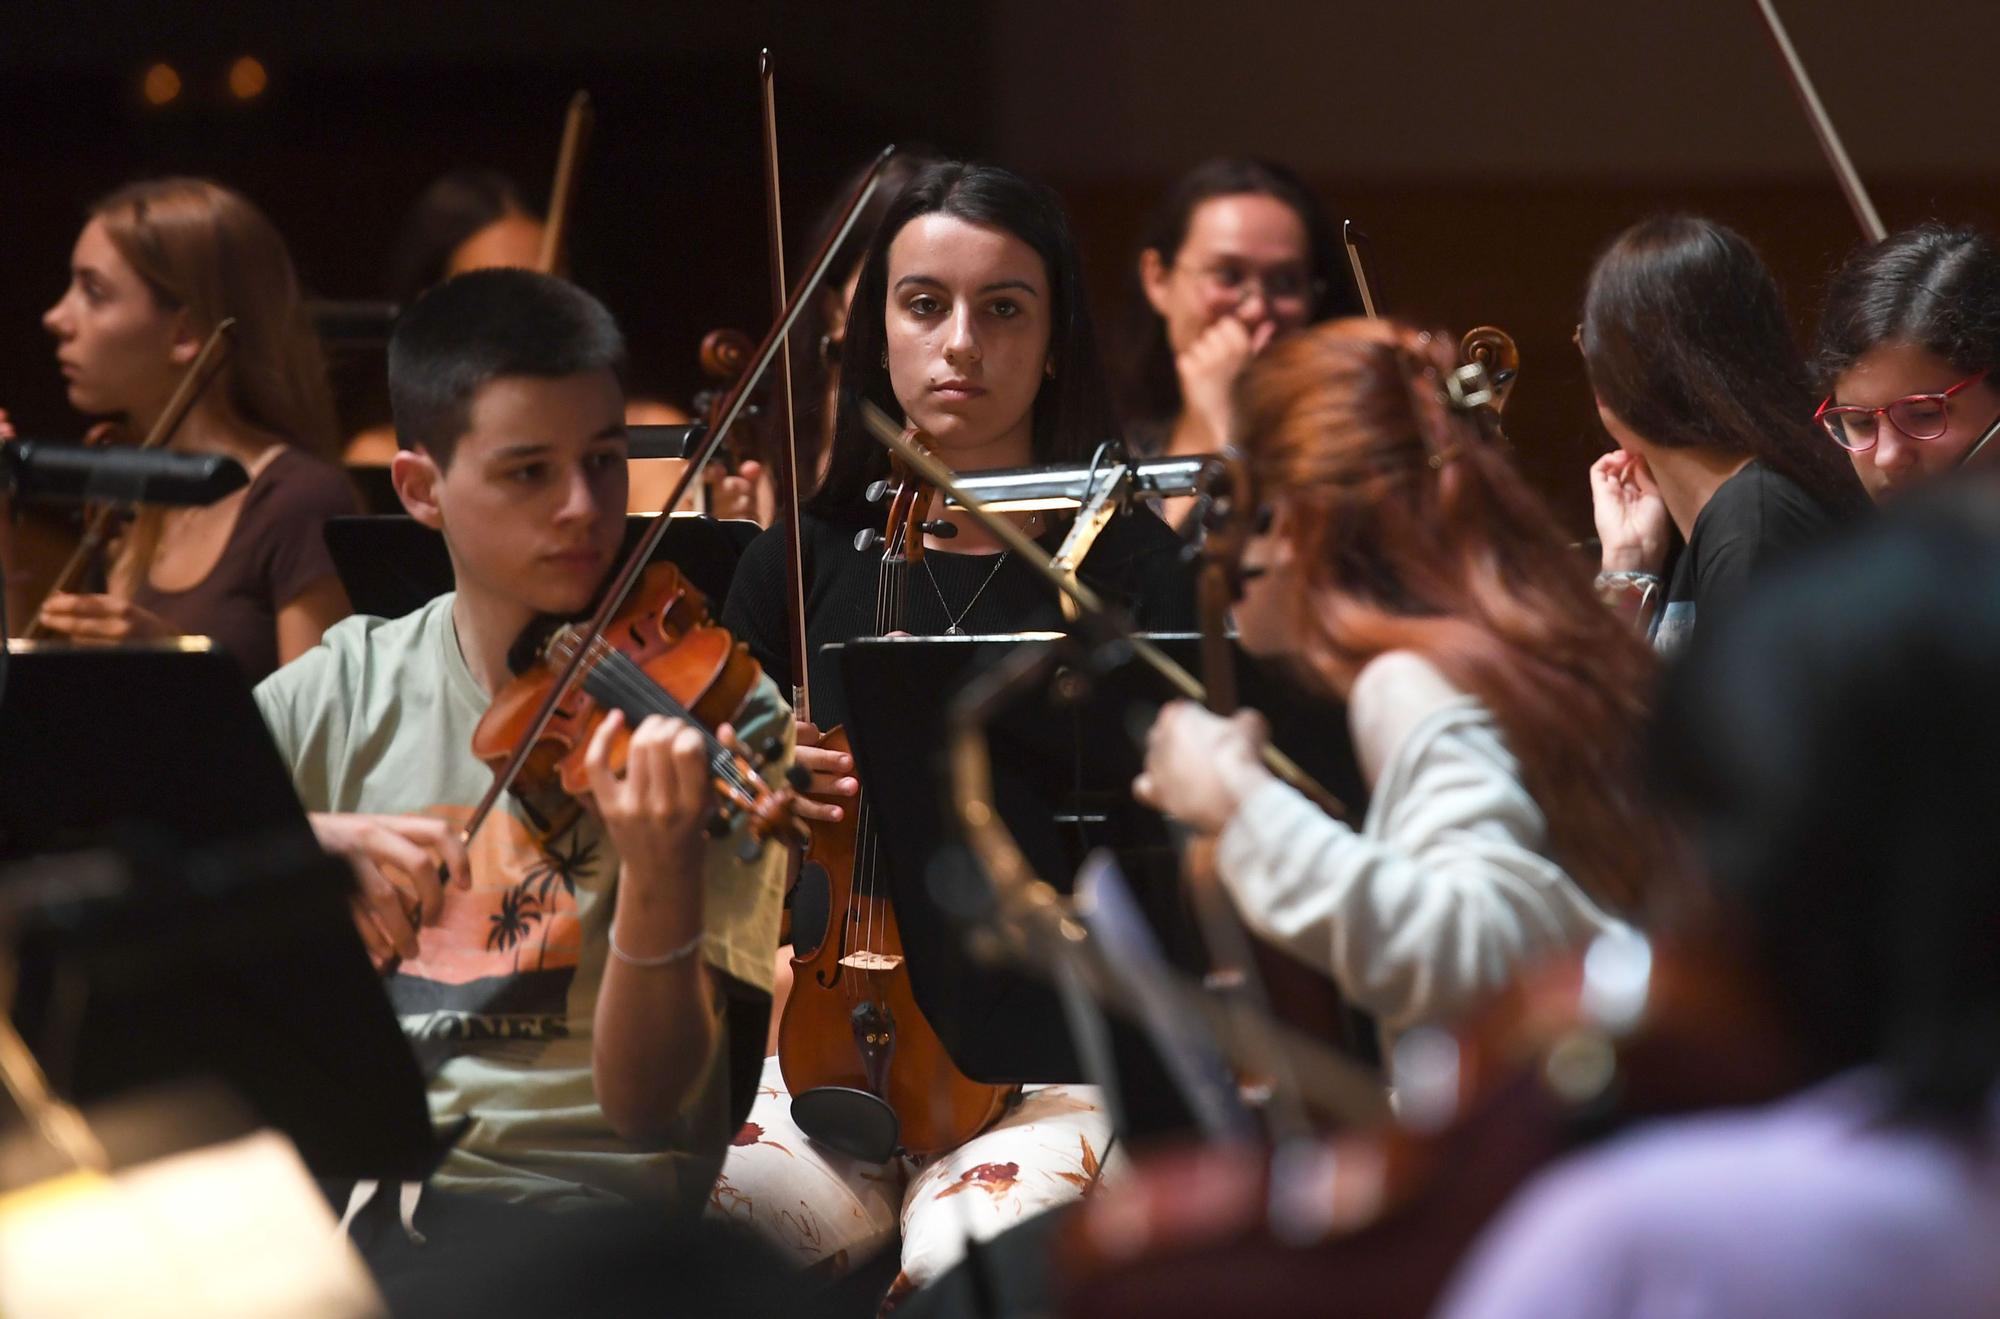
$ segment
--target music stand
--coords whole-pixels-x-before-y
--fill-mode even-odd
[[[950,811],[942,742],[948,704],[966,677],[997,661],[1021,640],[1001,637],[865,638],[826,648],[848,701],[848,731],[881,842],[915,996],[952,1057],[968,1076],[988,1081],[1084,1081],[1054,990],[1027,972],[974,964],[956,926],[969,913],[950,910],[974,902]],[[1175,696],[1163,678],[1133,662],[1094,679],[1084,700],[1058,707],[1043,693],[1026,699],[989,727],[995,801],[1001,816],[1038,873],[1065,891],[1091,847],[1111,848],[1172,964],[1198,974],[1206,960],[1181,894],[1177,859],[1160,816],[1131,800],[1130,783],[1144,763],[1132,717]],[[1238,655],[1242,703],[1287,712],[1273,740],[1354,811],[1365,808],[1365,784],[1353,756],[1343,708],[1303,693],[1273,666]],[[1142,1111],[1172,1089],[1150,1048],[1132,1028],[1114,1020],[1113,1043],[1135,1130],[1184,1125],[1188,1114],[1179,1107]],[[1153,638],[1169,655],[1192,670],[1198,663],[1199,638],[1180,634]]]
[[[59,1089],[79,1105],[195,1076],[218,1077],[240,1093],[263,1121],[289,1135],[312,1171],[325,1176],[423,1178],[440,1158],[417,1065],[347,912],[352,873],[318,847],[276,749],[232,658],[197,644],[91,650],[16,643],[0,723],[0,860],[18,863],[0,877],[0,908],[10,912],[23,975],[14,1020]]]
[[[453,577],[449,554],[441,535],[404,514],[337,517],[326,522],[325,540],[345,590],[357,613],[388,618],[401,617],[453,588]],[[654,555],[654,561],[672,561],[708,599],[711,613],[719,613],[738,559],[761,528],[749,521],[720,521],[700,514],[673,514],[671,525]],[[621,554],[629,552],[646,532],[654,515],[628,515]]]

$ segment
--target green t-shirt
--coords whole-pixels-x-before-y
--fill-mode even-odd
[[[600,824],[588,814],[543,847],[510,800],[491,815],[471,844],[471,890],[448,890],[440,922],[421,931],[421,957],[398,964],[384,984],[429,1079],[430,1110],[441,1129],[470,1122],[431,1184],[446,1189],[553,1206],[607,1197],[694,1209],[707,1194],[727,1145],[727,1066],[721,1047],[667,1135],[642,1147],[614,1134],[594,1098],[591,1027],[608,945],[619,863]],[[254,694],[308,811],[425,814],[463,823],[492,780],[491,772],[471,752],[472,733],[490,701],[461,656],[448,594],[397,620],[353,616],[328,630],[320,645],[260,683]],[[772,844],[753,863],[740,860],[735,835],[709,844],[704,901],[704,958],[715,968],[761,989],[771,988],[785,865],[783,849]],[[761,679],[735,720],[750,746],[778,733],[790,746],[791,714],[768,679]],[[775,782],[787,761],[765,769]]]

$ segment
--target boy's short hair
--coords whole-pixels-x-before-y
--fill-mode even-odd
[[[471,408],[478,389],[492,379],[513,376],[559,378],[602,369],[621,374],[626,360],[624,341],[613,317],[593,296],[568,282],[526,270],[497,268],[469,271],[427,291],[401,314],[388,350],[389,390],[396,434],[402,449],[424,448],[442,468],[450,464],[457,439],[469,429]]]

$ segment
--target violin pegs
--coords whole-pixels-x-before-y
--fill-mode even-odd
[[[711,840],[719,840],[728,835],[731,829],[731,821],[725,813],[718,811],[709,818],[704,827],[704,831]]]
[[[784,745],[783,736],[774,734],[763,741],[757,749],[756,763],[760,767],[782,756]]]
[[[810,772],[800,765],[794,764],[786,770],[786,779],[794,789],[800,792],[804,792],[810,789],[812,781]]]
[[[747,864],[756,861],[763,851],[764,842],[751,831],[745,830],[739,842],[736,853],[739,860]]]
[[[952,539],[958,534],[958,526],[947,520],[939,519],[923,523],[923,531],[928,535],[941,539]]]
[[[872,481],[865,489],[865,499],[872,503],[881,501],[887,493],[889,485],[887,478]]]
[[[873,528],[867,528],[858,533],[855,537],[853,543],[856,551],[865,552],[880,544],[883,538],[881,530]]]

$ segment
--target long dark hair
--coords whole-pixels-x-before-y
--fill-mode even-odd
[[[2000,811],[2000,703],[1991,699],[1992,660],[2000,651],[2000,594],[1965,586],[2000,579],[2000,519],[1982,494],[1959,489],[1920,495],[1770,574],[1720,628],[1701,628],[1663,687],[1653,758],[1663,801],[1684,816],[1723,906],[1745,920],[1753,960],[1816,1072],[1829,1073],[1869,1062],[1883,1066],[1900,1116],[1979,1131],[2000,1069]]]
[[[1315,298],[1308,322],[1359,314],[1363,309],[1344,256],[1342,240],[1326,210],[1298,177],[1281,165],[1251,157],[1223,157],[1207,160],[1182,176],[1166,193],[1147,220],[1127,269],[1127,310],[1116,358],[1118,403],[1129,430],[1147,433],[1146,440],[1161,440],[1181,410],[1182,400],[1166,325],[1148,301],[1138,271],[1140,254],[1155,249],[1163,263],[1172,265],[1185,241],[1194,215],[1202,204],[1217,197],[1256,195],[1274,197],[1296,213],[1306,229]]]
[[[815,509],[849,506],[861,499],[868,485],[888,472],[888,452],[866,431],[859,408],[865,398],[895,418],[902,414],[885,367],[888,249],[900,230],[918,216],[937,213],[1006,231],[1032,248],[1044,262],[1051,288],[1050,379],[1045,379],[1033,404],[1033,456],[1038,464],[1085,461],[1099,444],[1117,436],[1116,419],[1094,333],[1080,263],[1067,218],[1053,192],[1006,169],[991,165],[947,162],[924,166],[895,200],[878,227],[863,260],[844,343],[832,458],[826,478],[811,500]]]
[[[1824,394],[1862,356],[1885,343],[1902,342],[1924,349],[1966,375],[2000,368],[2000,252],[1986,233],[1976,228],[1928,222],[1853,252],[1833,279],[1819,325],[1814,365]]]
[[[443,281],[451,255],[461,244],[491,223],[510,215],[532,215],[515,183],[505,175],[489,168],[467,167],[452,170],[427,185],[404,219],[389,258],[389,294],[401,306],[411,305],[422,292]]]
[[[1619,418],[1650,442],[1665,447],[1702,448],[1751,457],[1798,484],[1831,514],[1843,516],[1867,507],[1868,499],[1849,463],[1812,423],[1815,399],[1775,281],[1752,245],[1733,230],[1698,216],[1654,216],[1627,229],[1612,242],[1593,267],[1584,299],[1579,339],[1593,391]]]
[[[836,371],[843,342],[829,339],[830,321],[825,307],[829,297],[837,298],[847,278],[857,269],[885,215],[915,174],[938,158],[930,150],[917,148],[899,150],[883,165],[876,190],[858,215],[846,241],[835,251],[819,291],[802,311],[788,340],[791,361],[796,435],[803,452],[815,452],[824,426],[823,408],[829,373]],[[813,224],[788,273],[796,279],[834,233],[845,204],[864,178],[872,160],[841,180]],[[808,481],[813,467],[807,463]]]

